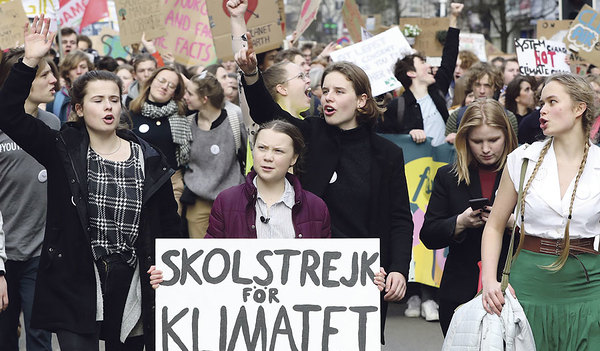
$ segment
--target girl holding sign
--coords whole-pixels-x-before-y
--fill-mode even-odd
[[[107,350],[154,350],[154,294],[145,274],[154,260],[154,245],[156,237],[178,237],[179,220],[170,181],[171,170],[159,152],[129,131],[117,130],[121,107],[121,81],[115,74],[104,71],[87,72],[73,82],[71,91],[74,122],[67,123],[61,131],[52,130],[43,122],[25,113],[24,102],[30,92],[37,66],[49,49],[55,34],[47,32],[51,21],[42,17],[25,26],[25,57],[14,65],[0,93],[0,128],[47,169],[48,195],[48,214],[36,285],[31,326],[56,332],[62,350],[98,350],[100,337],[106,341]]]
[[[258,71],[256,57],[251,40],[246,33],[242,38],[240,31],[245,29],[244,14],[247,8],[247,0],[230,0],[227,4],[231,17],[234,41],[248,39],[247,46],[235,54],[235,59],[244,76],[242,80],[251,115],[256,122],[264,123],[274,119],[283,119],[297,126],[301,131],[307,144],[306,173],[299,177],[304,188],[323,198],[331,214],[332,237],[343,238],[380,238],[381,266],[388,272],[382,302],[382,329],[384,324],[387,305],[384,301],[398,301],[404,296],[411,255],[413,225],[409,203],[402,150],[392,143],[374,133],[373,126],[381,111],[372,96],[369,79],[364,71],[356,65],[347,62],[335,63],[325,69],[321,85],[323,93],[321,99],[324,118],[308,118],[301,120],[275,102],[263,82],[262,73]],[[304,89],[306,82],[300,74],[287,74],[281,84],[282,90],[291,91],[292,87]]]
[[[506,291],[518,297],[531,326],[538,350],[595,350],[600,343],[600,305],[600,258],[594,247],[594,239],[600,232],[600,187],[598,180],[600,165],[600,148],[590,142],[589,135],[594,118],[594,93],[584,78],[571,74],[558,74],[548,78],[541,94],[540,126],[548,139],[519,147],[509,155],[492,212],[484,229],[482,241],[482,262],[483,306],[487,312],[500,315],[505,300],[497,276],[501,243],[505,234],[506,223],[517,203],[520,175],[524,159],[529,160],[524,178],[520,211],[517,216],[521,234],[516,258],[513,263],[510,278],[511,288]]]

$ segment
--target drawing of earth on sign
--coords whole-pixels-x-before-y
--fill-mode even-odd
[[[246,12],[244,16],[245,22],[248,23],[249,19],[253,14],[256,18],[260,18],[258,14],[254,12],[256,9],[258,4],[258,0],[248,0],[248,6]],[[230,17],[229,10],[228,12],[227,5],[227,1],[229,0],[223,0],[222,5],[223,10],[225,14],[229,17]]]

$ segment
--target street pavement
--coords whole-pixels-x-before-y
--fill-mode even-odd
[[[406,303],[401,304],[392,304],[389,306],[386,326],[386,345],[382,347],[382,351],[437,351],[441,350],[443,339],[440,327],[438,322],[427,322],[421,318],[406,318],[403,313],[406,308]],[[20,351],[25,351],[25,337],[23,332],[19,341],[20,347]],[[53,350],[60,350],[55,335],[53,338]],[[104,348],[102,344],[100,350],[103,351]]]

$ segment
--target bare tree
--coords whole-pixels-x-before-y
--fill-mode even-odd
[[[558,7],[558,2],[554,1],[545,1],[543,6],[540,11],[531,11],[529,7],[525,13],[520,13],[514,9],[519,6],[519,1],[499,0],[465,0],[465,8],[464,15],[474,17],[477,13],[481,21],[481,28],[477,28],[478,24],[473,24],[471,29],[484,34],[489,41],[490,37],[487,28],[492,27],[499,33],[502,51],[507,52],[509,39],[513,33],[517,33],[524,28],[530,27],[534,20],[547,18],[556,12]],[[516,16],[506,17],[510,13],[516,13]],[[473,19],[469,22],[473,23]]]

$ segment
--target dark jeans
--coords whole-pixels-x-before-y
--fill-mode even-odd
[[[19,351],[17,332],[20,314],[22,310],[24,317],[24,328],[26,335],[26,343],[27,351],[52,350],[51,345],[51,333],[40,329],[31,328],[30,325],[35,285],[39,263],[39,256],[25,261],[16,261],[8,260],[6,263],[6,273],[5,277],[7,282],[9,303],[7,310],[0,314],[0,349],[8,351]]]
[[[117,254],[113,254],[102,258],[96,262],[102,287],[104,303],[104,318],[101,326],[100,335],[100,339],[105,340],[105,347],[106,351],[127,351],[142,350],[144,345],[143,336],[127,338],[126,343],[121,343],[120,338],[121,324],[126,301],[135,267],[130,266]]]
[[[97,350],[99,339],[105,340],[105,351],[141,351],[144,347],[144,343],[143,336],[131,337],[126,339],[126,343],[121,343],[120,338],[121,323],[124,309],[134,269],[122,260],[121,256],[117,254],[113,254],[99,259],[96,263],[103,293],[104,309],[103,320],[99,325],[99,331],[95,334],[77,334],[67,331],[60,331],[56,333],[62,350]]]
[[[445,337],[455,310],[461,303],[440,299],[439,308],[439,320],[440,324],[444,337]]]

